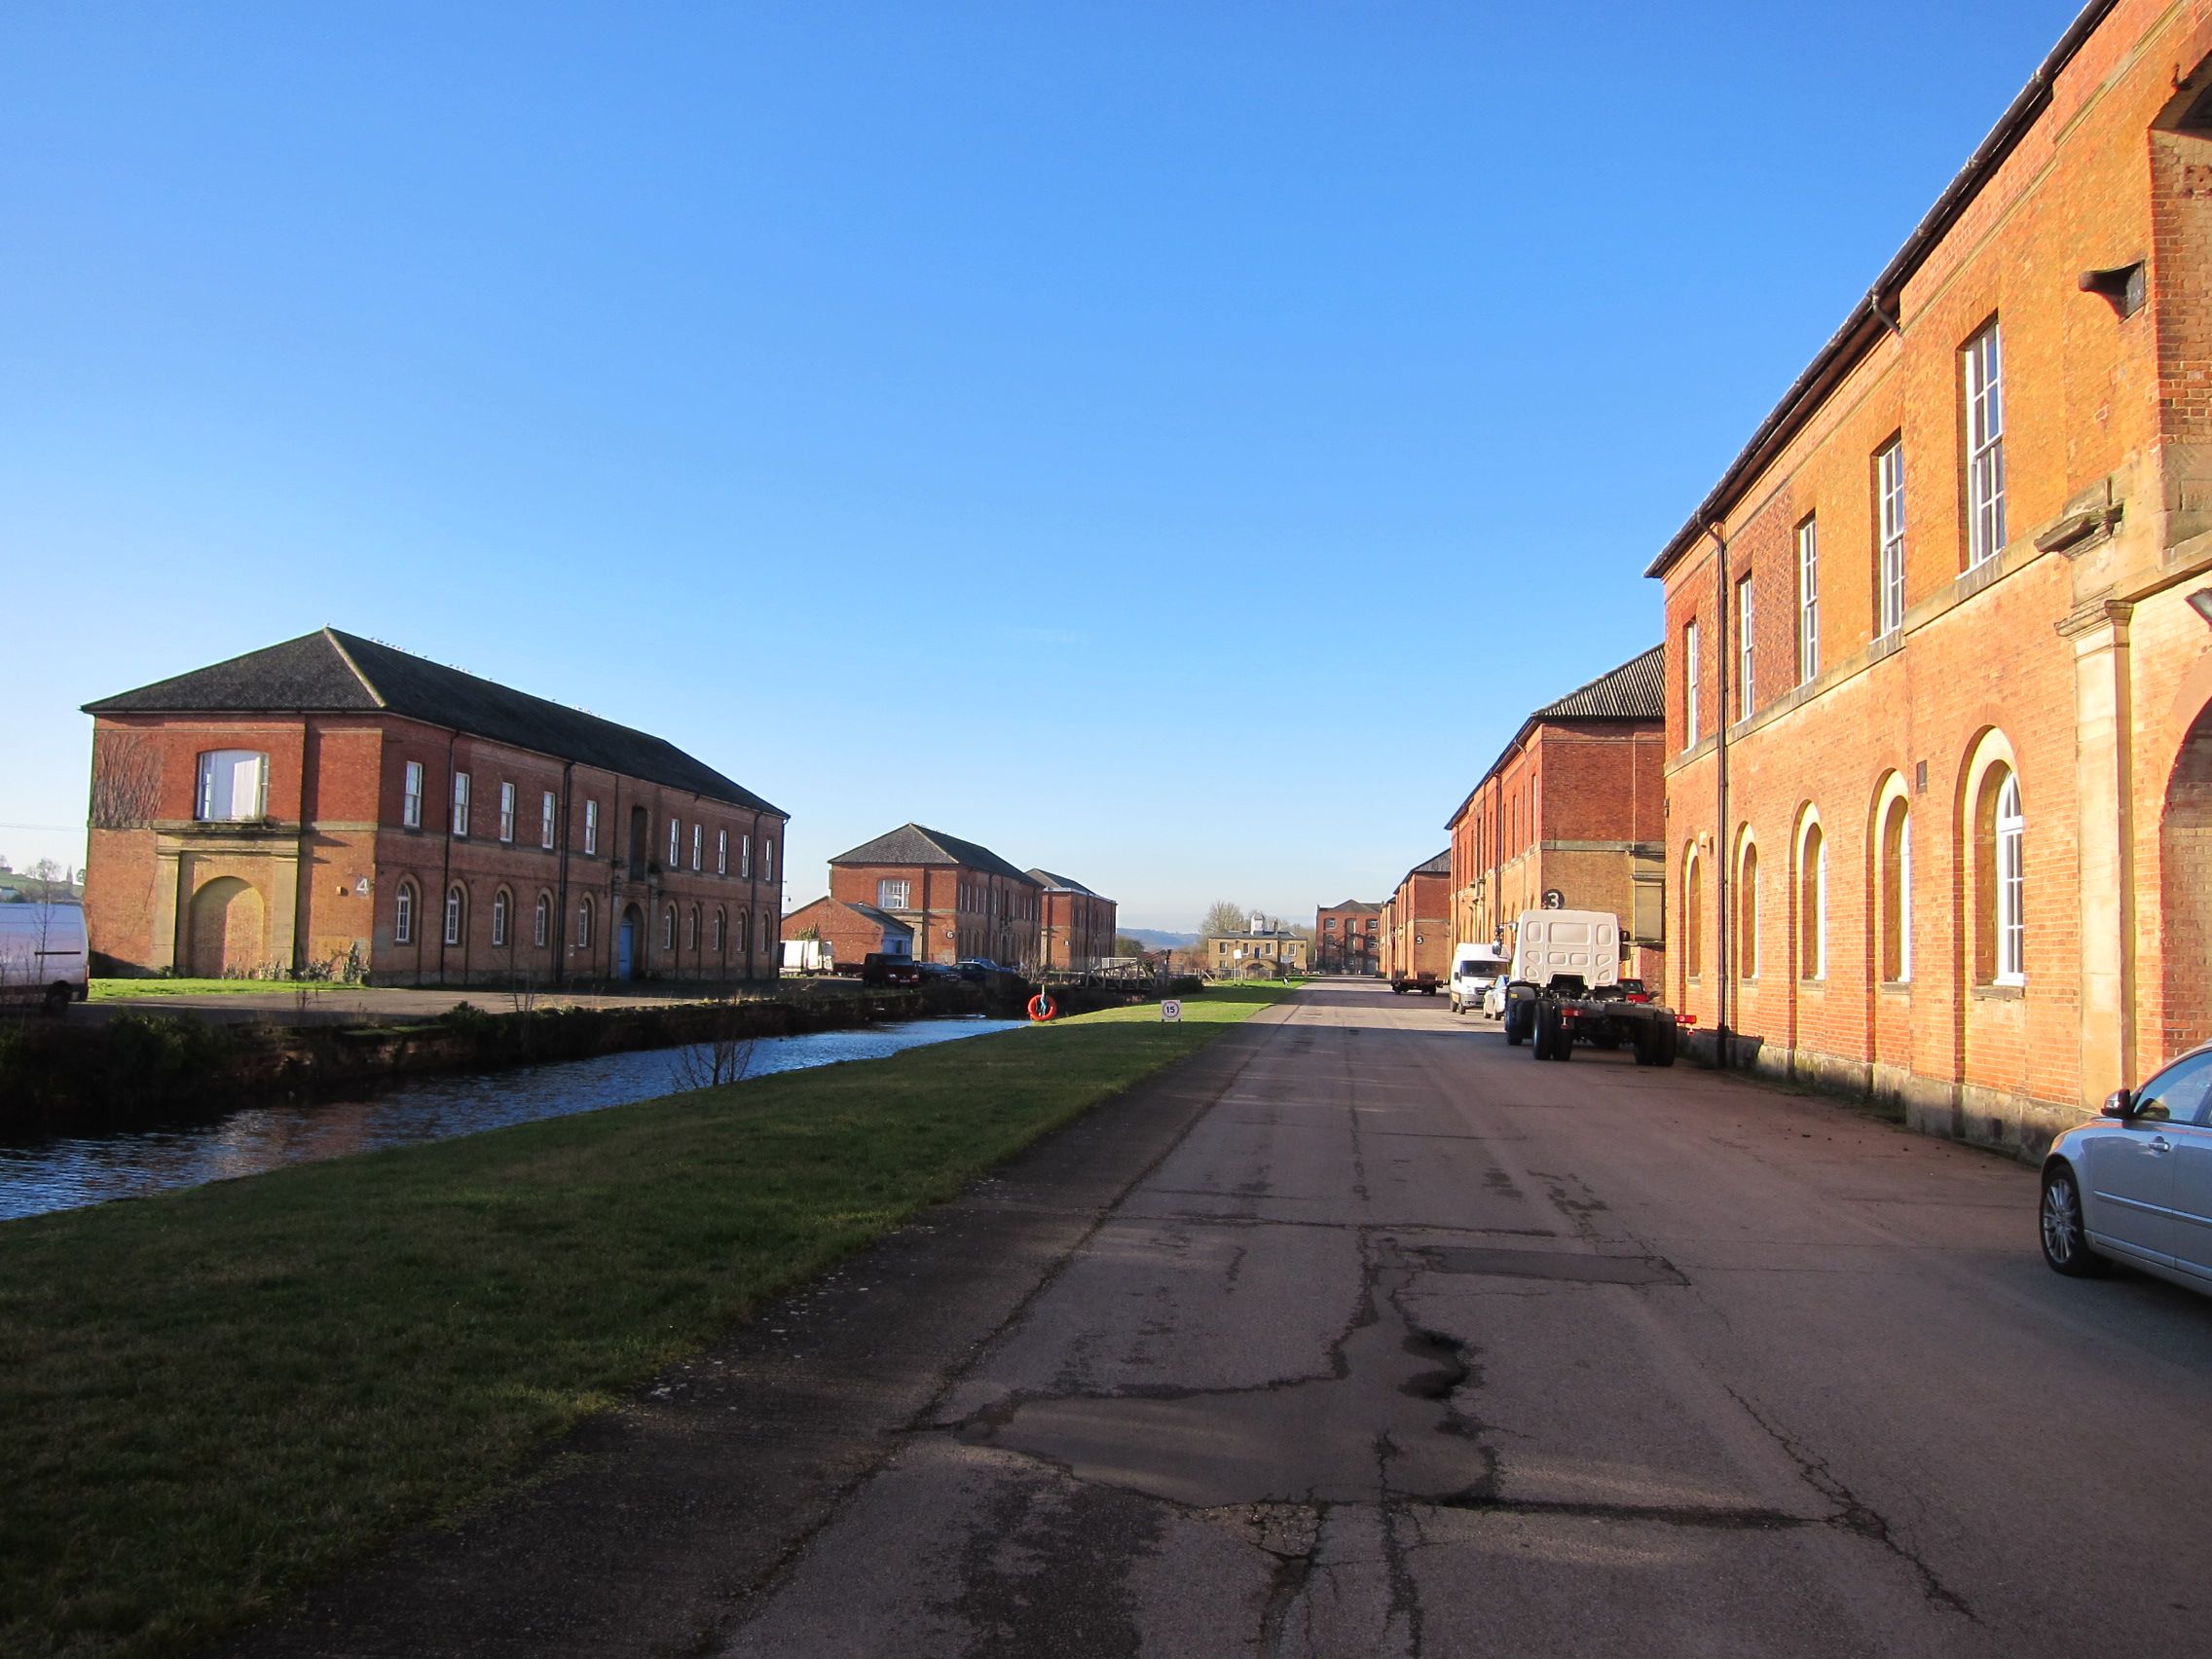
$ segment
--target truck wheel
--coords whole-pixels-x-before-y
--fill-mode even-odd
[[[1635,1063],[1641,1068],[1654,1065],[1654,1050],[1653,1041],[1656,1028],[1655,1022],[1639,1022],[1634,1031],[1632,1042]]]
[[[1562,1033],[1562,1021],[1557,1008],[1549,1004],[1539,1004],[1535,1014],[1533,1055],[1538,1061],[1549,1061],[1558,1058],[1558,1050]]]
[[[1523,1024],[1515,1015],[1513,1008],[1509,1006],[1501,1015],[1505,1038],[1509,1046],[1521,1046],[1526,1039],[1527,1034]]]
[[[1577,1038],[1574,1025],[1561,1017],[1558,1022],[1551,1057],[1556,1061],[1568,1062],[1572,1057]]]
[[[58,1016],[65,1014],[74,994],[66,983],[57,982],[49,987],[44,996],[44,1011],[47,1014]]]
[[[1668,1020],[1657,1024],[1654,1042],[1654,1055],[1653,1064],[1663,1067],[1670,1067],[1674,1065],[1677,1056],[1679,1040],[1679,1028],[1674,1021]]]

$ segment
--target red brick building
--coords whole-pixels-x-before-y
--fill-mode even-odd
[[[831,898],[883,909],[915,929],[915,954],[925,961],[947,963],[984,957],[1009,967],[1032,970],[1042,961],[1042,887],[1032,877],[984,846],[909,823],[830,861]]]
[[[1441,980],[1449,975],[1453,938],[1451,916],[1451,866],[1449,850],[1410,869],[1380,912],[1380,973],[1386,978],[1416,976],[1426,971]]]
[[[95,703],[87,912],[92,947],[115,973],[240,977],[352,965],[377,983],[440,984],[653,977],[727,981],[777,975],[777,858],[788,819],[779,809],[663,740],[346,633],[328,629]]]
[[[2028,1150],[2183,1046],[2212,1035],[2212,4],[2122,0],[2085,9],[1951,186],[1650,568],[1667,594],[1669,879],[1680,905],[1669,988],[1747,1062],[1899,1097],[1923,1126]]]
[[[834,962],[842,969],[856,969],[866,955],[911,956],[914,952],[914,926],[870,904],[852,903],[827,896],[784,915],[782,937],[786,940],[814,939],[830,945]]]
[[[1380,964],[1381,905],[1363,902],[1349,901],[1316,910],[1315,958],[1318,972],[1373,976]]]
[[[1665,887],[1663,649],[1657,646],[1531,714],[1449,821],[1454,939],[1512,949],[1519,917],[1556,892],[1563,907],[1612,912],[1635,942],[1628,970],[1656,984],[1663,970]]]
[[[1076,881],[1040,868],[1031,868],[1025,873],[1041,888],[1041,966],[1047,970],[1079,973],[1088,972],[1113,955],[1119,905]]]

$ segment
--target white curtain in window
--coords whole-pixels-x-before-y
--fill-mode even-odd
[[[200,819],[212,822],[240,822],[262,817],[265,809],[266,756],[257,752],[223,751],[204,754],[200,757]]]

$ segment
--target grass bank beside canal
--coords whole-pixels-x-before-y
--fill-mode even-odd
[[[1150,1005],[423,1146],[313,1164],[141,1200],[0,1224],[0,1653],[17,1656],[184,1653],[399,1533],[497,1493],[530,1452],[744,1317],[1047,1133],[1289,992],[1286,986],[1234,986],[1189,999],[1183,1026],[1162,1025]]]

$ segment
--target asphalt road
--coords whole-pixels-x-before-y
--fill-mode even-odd
[[[1343,1655],[2204,1654],[2212,1640],[2212,1302],[2137,1276],[2067,1282],[2043,1268],[2034,1245],[2034,1171],[1874,1122],[1831,1101],[1582,1050],[1570,1065],[1538,1064],[1486,1023],[1367,987],[1314,988],[1209,1050],[1219,1082],[1177,1119],[1150,1165],[1036,1262],[1031,1281],[830,1502],[794,1518],[779,1565],[701,1632],[706,1648],[729,1655]]]

